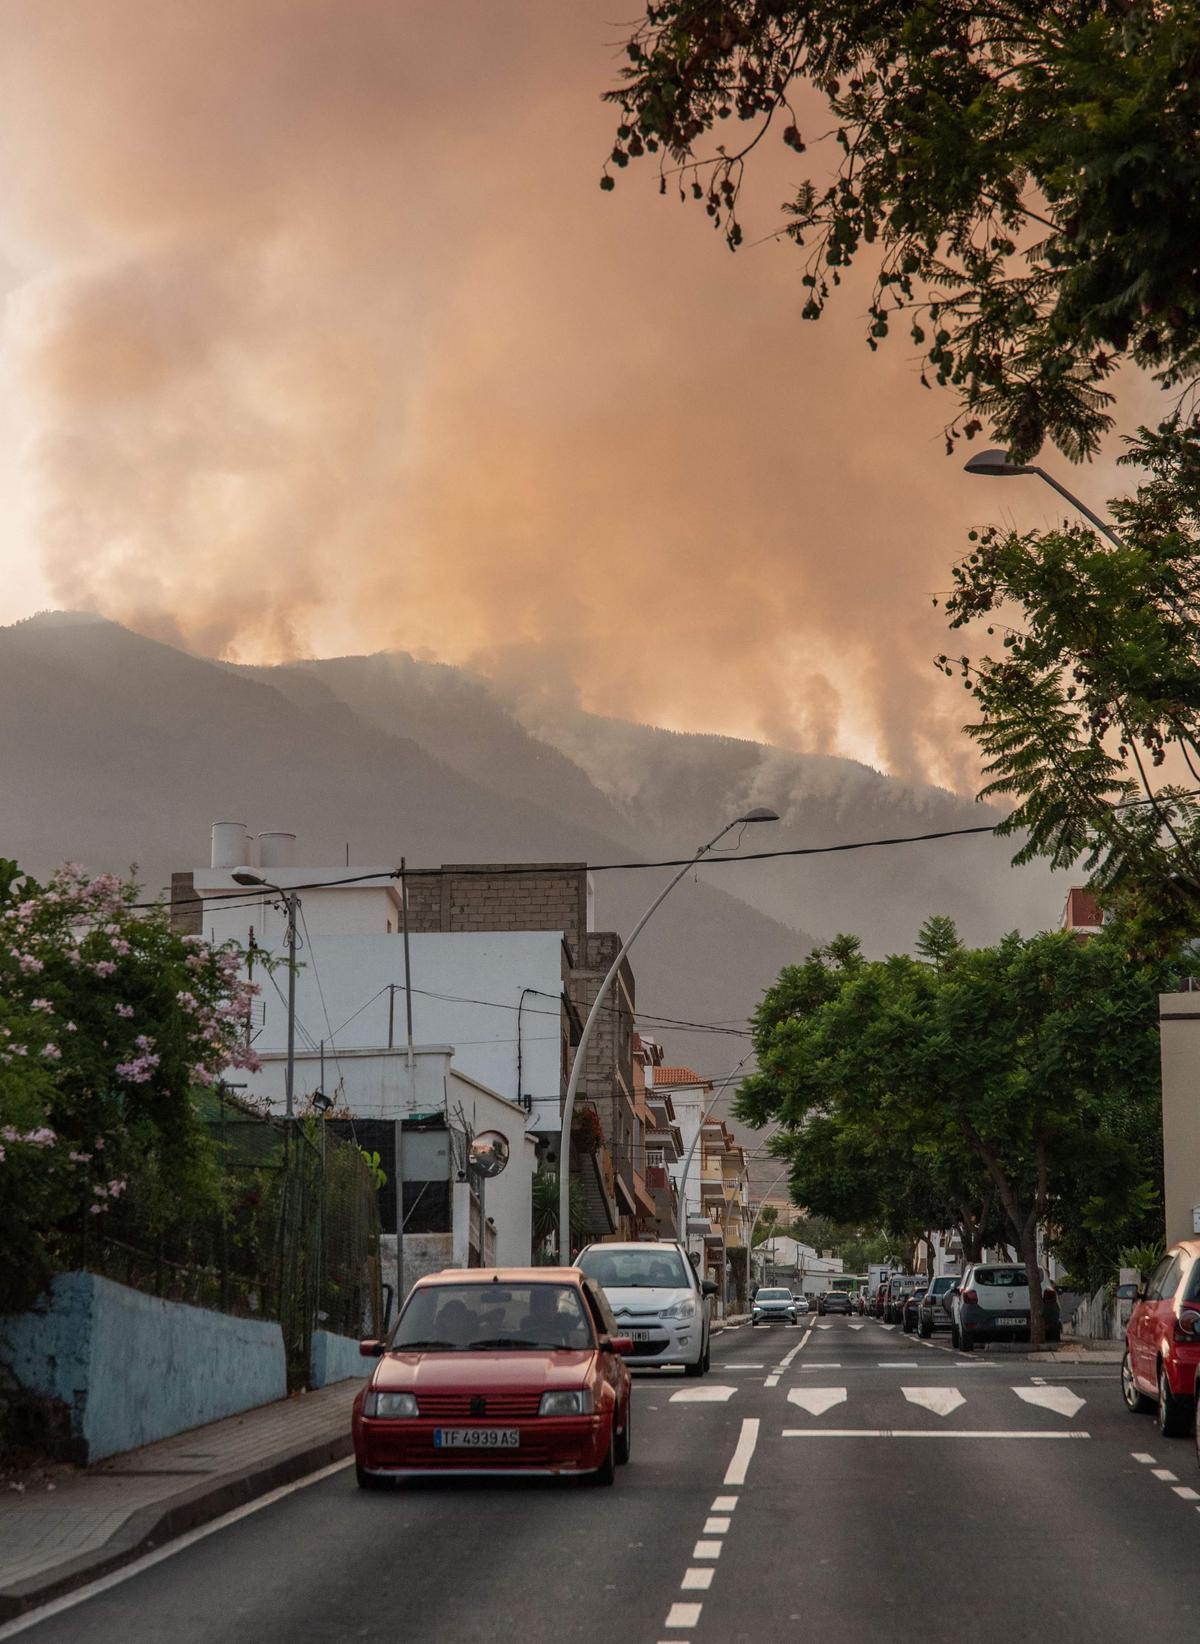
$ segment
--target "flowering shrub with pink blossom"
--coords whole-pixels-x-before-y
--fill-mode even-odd
[[[136,1206],[139,1228],[164,1230],[178,1215],[218,1214],[221,1185],[197,1106],[226,1068],[258,1066],[249,1045],[248,1025],[254,988],[243,979],[241,950],[172,933],[166,908],[138,906],[142,894],[134,883],[67,864],[42,885],[0,858],[0,1250],[0,1313],[28,1303],[57,1267],[86,1259],[88,1231]]]

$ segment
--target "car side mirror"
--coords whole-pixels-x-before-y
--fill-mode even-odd
[[[374,1339],[365,1339],[360,1341],[359,1346],[360,1355],[366,1357],[381,1357],[385,1350],[385,1341]]]
[[[599,1342],[600,1351],[610,1352],[624,1357],[632,1353],[634,1345],[632,1338],[625,1336],[601,1336]]]
[[[718,1286],[714,1280],[702,1280],[702,1294],[706,1297],[716,1296],[718,1293]]]
[[[1117,1300],[1135,1301],[1142,1297],[1142,1289],[1140,1285],[1134,1282],[1126,1282],[1117,1287],[1115,1294]]]

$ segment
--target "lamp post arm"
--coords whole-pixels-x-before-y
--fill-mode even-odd
[[[570,1256],[569,1188],[570,1184],[570,1133],[577,1090],[585,1067],[587,1050],[594,1025],[618,970],[641,931],[667,896],[695,865],[738,823],[732,822],[724,827],[683,866],[652,901],[622,945],[601,984],[584,1024],[572,1066],[564,1100],[559,1149],[559,1206],[558,1255],[559,1265],[568,1265]]]
[[[1047,471],[1035,465],[1030,465],[1029,471],[1038,475],[1067,501],[1117,547],[1123,546],[1123,541],[1119,534]]]

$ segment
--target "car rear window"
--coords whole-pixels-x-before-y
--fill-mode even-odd
[[[676,1249],[646,1249],[606,1250],[601,1247],[584,1252],[579,1258],[578,1265],[595,1282],[606,1288],[652,1288],[675,1289],[690,1288],[690,1278],[682,1253]]]
[[[973,1285],[994,1288],[1014,1288],[1027,1287],[1028,1277],[1024,1268],[1008,1267],[978,1269],[972,1278]]]

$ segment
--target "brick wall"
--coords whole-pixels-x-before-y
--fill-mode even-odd
[[[502,864],[445,865],[438,874],[413,877],[408,884],[410,929],[415,932],[478,930],[562,930],[571,949],[577,949],[586,934],[587,906],[586,864],[521,864],[521,873],[499,871]]]

